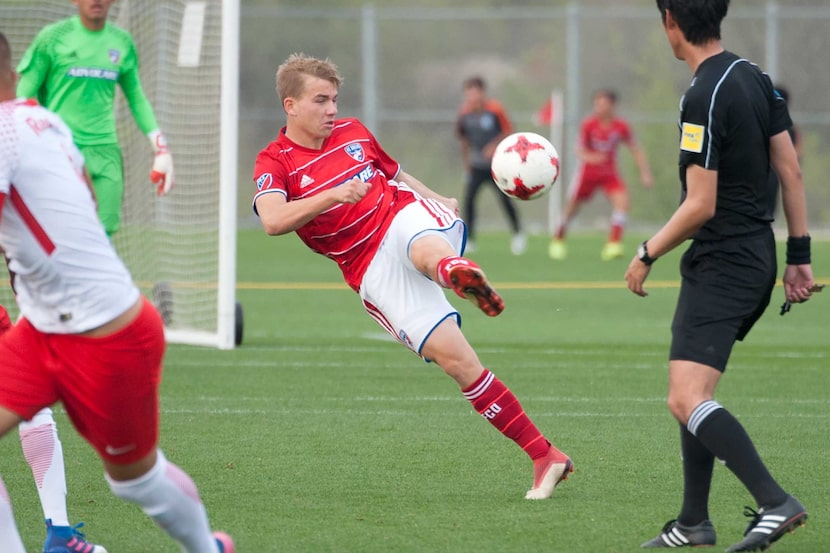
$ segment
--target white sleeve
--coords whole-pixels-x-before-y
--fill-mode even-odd
[[[19,162],[18,138],[13,111],[4,109],[0,113],[0,194],[8,194],[13,177]]]

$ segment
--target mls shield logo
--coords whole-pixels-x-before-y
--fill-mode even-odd
[[[414,344],[410,338],[404,330],[400,330],[399,333],[399,338],[402,343],[406,345],[409,349],[413,350],[415,349],[415,345]]]
[[[116,64],[119,62],[120,58],[120,53],[118,50],[114,49],[109,49],[108,51],[109,59],[110,59],[112,63]]]
[[[264,188],[269,188],[272,182],[272,173],[264,173],[256,180],[257,190],[261,190]]]
[[[356,143],[353,143],[346,146],[345,150],[347,154],[358,162],[362,162],[364,159],[364,151],[361,145]]]

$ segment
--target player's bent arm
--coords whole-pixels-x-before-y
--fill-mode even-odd
[[[51,61],[44,45],[45,38],[39,33],[24,54],[17,69],[19,77],[18,79],[16,93],[18,97],[29,98],[37,98],[39,93],[48,73]]]
[[[470,164],[469,160],[470,154],[470,146],[468,140],[462,136],[460,138],[461,150],[461,154],[462,164],[466,172],[470,172]]]
[[[772,167],[778,176],[781,184],[782,203],[787,223],[789,236],[796,237],[806,236],[808,232],[807,223],[806,200],[802,175],[796,152],[787,131],[783,131],[770,139],[770,159]]]
[[[644,150],[638,144],[633,144],[629,146],[640,173],[641,182],[645,188],[651,188],[653,185],[653,176]]]
[[[371,185],[355,178],[336,187],[306,198],[295,200],[289,202],[282,193],[276,192],[262,195],[256,199],[256,209],[264,229],[268,235],[280,235],[295,231],[312,220],[318,215],[333,205],[340,203],[356,203],[365,196]]]
[[[656,258],[664,255],[689,238],[715,214],[717,195],[717,171],[706,169],[698,165],[693,164],[686,167],[686,176],[687,194],[683,202],[668,221],[652,238],[647,241],[647,247],[650,256]]]

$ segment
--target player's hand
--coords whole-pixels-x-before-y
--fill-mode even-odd
[[[150,181],[157,186],[157,192],[159,196],[165,195],[173,188],[175,181],[172,157],[169,151],[165,137],[158,129],[148,134],[155,153],[155,157],[150,174]]]
[[[335,201],[339,203],[354,204],[361,200],[368,192],[372,185],[357,178],[353,178],[332,189]]]
[[[625,279],[628,287],[632,292],[642,297],[645,297],[649,294],[644,290],[643,285],[651,270],[651,266],[644,263],[636,256],[635,256],[630,263],[625,275]]]
[[[791,303],[799,303],[807,301],[812,295],[815,284],[810,264],[805,265],[787,265],[784,273],[783,280],[786,300]]]
[[[455,198],[439,197],[438,201],[446,207],[458,217],[460,214],[460,209],[458,200]]]
[[[653,176],[650,172],[646,172],[641,174],[641,183],[645,189],[649,189],[653,188],[654,184],[654,180]]]

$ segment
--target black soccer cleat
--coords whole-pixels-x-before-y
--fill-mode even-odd
[[[773,543],[788,533],[792,533],[799,527],[804,526],[808,515],[804,506],[792,496],[788,496],[787,500],[778,507],[767,509],[761,508],[757,512],[749,507],[745,508],[744,515],[753,518],[745,532],[743,540],[727,549],[727,553],[765,551]]]
[[[670,520],[664,526],[660,534],[651,540],[646,542],[641,545],[642,548],[667,548],[690,547],[705,547],[714,546],[716,542],[716,536],[715,529],[711,521],[707,520],[693,526],[687,526],[680,523],[676,520]]]

